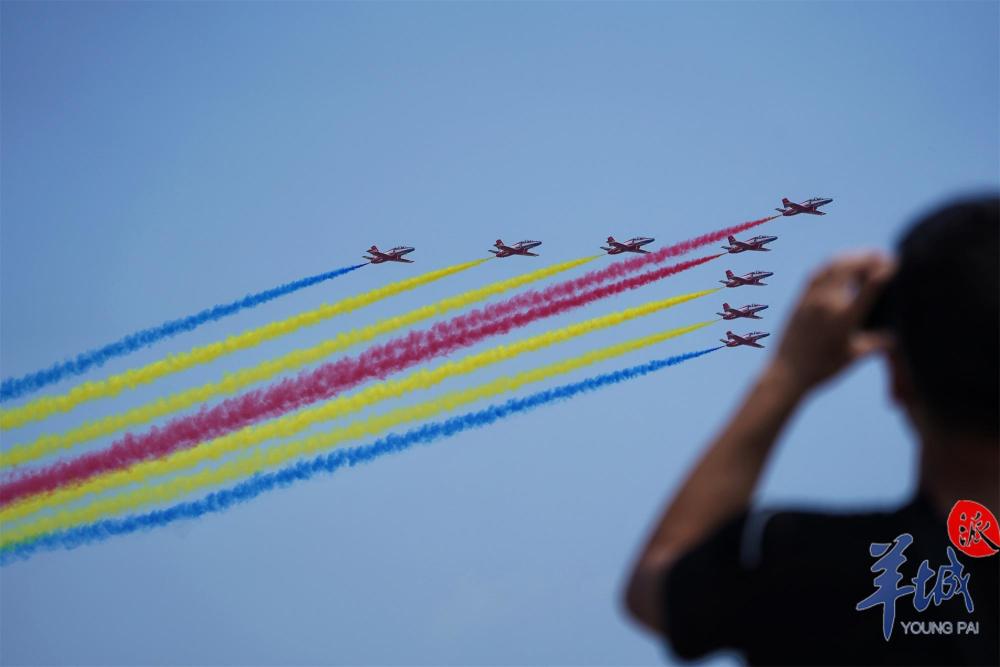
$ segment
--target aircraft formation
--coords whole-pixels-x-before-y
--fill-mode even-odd
[[[576,381],[459,415],[442,418],[461,406],[500,396],[530,383],[538,383],[726,321],[761,320],[766,304],[731,305],[727,299],[715,317],[637,338],[428,399],[416,410],[407,405],[358,419],[356,428],[313,429],[317,424],[364,411],[382,402],[434,387],[447,378],[468,375],[518,356],[729,289],[765,285],[772,271],[725,272],[720,286],[661,299],[543,331],[512,345],[503,343],[425,371],[390,377],[484,341],[731,255],[772,251],[777,236],[738,237],[781,216],[772,214],[647,251],[654,238],[637,235],[622,242],[608,235],[601,252],[542,266],[513,265],[516,274],[350,330],[225,375],[222,380],[192,387],[60,433],[33,437],[0,451],[0,566],[44,549],[68,548],[218,511],[309,475],[329,472],[467,430],[552,402],[652,373],[724,348],[761,347],[767,331],[726,331],[724,337],[699,349]],[[61,394],[47,394],[17,405],[5,404],[164,339],[373,264],[410,263],[415,247],[398,245],[385,251],[372,244],[359,262],[295,280],[147,328],[23,376],[0,379],[0,433],[118,395],[124,387],[144,385],[280,337],[487,263],[492,257],[537,256],[541,241],[526,240],[509,244],[498,238],[485,255],[386,283],[244,331],[221,342],[201,344],[108,377],[87,381]],[[595,261],[605,254],[631,258],[528,292],[493,298]],[[326,451],[363,435],[381,438],[347,453]],[[109,446],[66,453],[69,448],[108,436],[115,438]],[[727,244],[702,256],[674,263],[673,258],[727,240]],[[362,342],[372,344],[356,356],[337,353]],[[461,311],[424,329],[413,326],[453,311]],[[293,439],[257,449],[277,434]],[[817,209],[824,200],[814,199],[795,206]],[[404,431],[405,423],[441,418]],[[164,425],[131,432],[163,417]],[[209,494],[198,501],[188,497],[203,490]],[[303,466],[303,453],[319,454]],[[797,211],[790,204],[782,210],[793,216]],[[148,507],[176,502],[166,509]]]
[[[782,207],[774,209],[783,216],[793,216],[801,214],[816,215],[826,215],[819,208],[833,202],[832,198],[814,197],[799,203],[793,202],[787,198],[782,198]],[[741,241],[733,236],[727,238],[728,245],[721,248],[730,254],[738,254],[746,252],[768,252],[772,249],[764,247],[777,240],[777,235],[758,235]],[[649,253],[642,247],[656,241],[651,237],[634,237],[624,242],[618,241],[612,236],[608,236],[606,244],[599,247],[609,255],[632,253],[642,254]],[[515,256],[540,256],[532,250],[542,245],[542,241],[524,240],[508,245],[498,238],[489,252],[500,258]],[[373,244],[363,258],[374,264],[393,262],[413,263],[403,257],[414,251],[414,247],[398,246],[382,252]],[[741,276],[736,275],[730,270],[726,270],[725,279],[719,281],[726,289],[744,286],[767,286],[762,280],[771,276],[774,272],[762,271],[752,271]],[[728,303],[723,303],[723,312],[717,313],[723,320],[748,319],[762,319],[757,313],[769,307],[763,304],[748,304],[735,309]],[[771,334],[755,331],[741,336],[727,330],[727,338],[719,340],[727,347],[745,346],[763,348],[757,341]]]

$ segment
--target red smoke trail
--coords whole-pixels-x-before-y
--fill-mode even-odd
[[[723,240],[732,235],[738,234],[782,216],[774,215],[715,231],[641,255],[609,265],[608,267],[590,272],[578,278],[562,282],[546,290],[546,299],[555,295],[564,296],[609,280],[616,279],[652,264],[658,264],[668,259],[680,256],[703,246]]]
[[[705,263],[722,255],[716,254],[664,267],[582,293],[554,300],[548,297],[563,290],[561,285],[520,295],[512,299],[464,314],[425,330],[415,330],[404,336],[372,347],[355,358],[344,358],[271,385],[225,401],[211,408],[203,408],[195,414],[175,419],[142,435],[127,434],[105,450],[90,453],[23,474],[0,486],[0,506],[15,500],[81,481],[98,474],[124,468],[140,461],[152,459],[321,400],[328,399],[367,380],[384,377],[436,357],[542,319],[642,286]],[[512,300],[529,309],[510,314]]]

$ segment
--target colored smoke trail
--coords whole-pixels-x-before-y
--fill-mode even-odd
[[[707,262],[722,255],[712,255],[664,267],[557,301],[545,302],[546,290],[519,295],[507,301],[489,305],[435,325],[428,330],[412,331],[407,335],[370,348],[356,357],[344,358],[263,388],[249,392],[192,415],[180,417],[140,435],[127,434],[107,448],[19,475],[0,484],[0,504],[8,504],[19,498],[46,492],[142,461],[165,456],[179,449],[221,436],[258,421],[326,399],[372,378],[382,378],[438,356],[529,324],[650,283]],[[534,308],[498,319],[494,316],[513,310],[512,303],[529,305],[540,301]]]
[[[169,478],[160,484],[130,488],[110,497],[100,498],[89,504],[44,515],[30,522],[12,526],[4,526],[0,534],[0,549],[79,524],[89,523],[105,517],[130,512],[150,504],[172,502],[175,498],[209,487],[222,485],[281,465],[295,458],[314,454],[348,441],[373,436],[405,423],[427,419],[471,403],[515,391],[528,384],[545,381],[590,365],[615,358],[711,325],[715,319],[623,342],[511,376],[504,376],[471,388],[455,391],[417,405],[400,408],[337,428],[271,447],[252,451],[241,457],[198,470],[186,476]]]
[[[0,385],[0,402],[16,399],[69,377],[80,375],[113,359],[118,358],[152,345],[159,341],[196,328],[206,323],[216,321],[246,309],[255,307],[313,285],[330,280],[363,267],[366,264],[357,264],[290,282],[268,290],[248,295],[230,303],[217,305],[189,316],[168,321],[162,324],[130,334],[114,342],[92,350],[78,354],[75,358],[56,363],[47,368],[16,378],[5,378]]]
[[[89,440],[109,435],[121,430],[140,425],[218,397],[235,393],[244,388],[319,361],[342,350],[428,319],[461,309],[489,298],[576,268],[603,256],[595,255],[560,263],[474,289],[394,317],[387,318],[365,327],[340,333],[311,347],[293,351],[275,359],[265,361],[253,367],[226,374],[221,380],[196,387],[142,405],[125,412],[86,422],[80,426],[60,434],[45,434],[28,443],[16,445],[5,452],[0,452],[0,467],[20,465]],[[0,485],[0,500],[5,496]]]
[[[123,535],[168,525],[176,521],[200,518],[207,514],[220,512],[268,492],[344,468],[370,462],[383,456],[404,451],[418,444],[427,444],[471,430],[485,427],[503,419],[579,395],[650,374],[720,349],[716,347],[654,361],[564,385],[438,422],[429,423],[402,434],[391,434],[368,445],[336,451],[294,464],[274,472],[258,474],[228,489],[214,492],[198,500],[183,502],[164,509],[118,519],[108,519],[58,532],[44,534],[36,539],[11,545],[0,552],[0,565],[29,557],[38,551],[62,548],[69,549]]]
[[[495,364],[587,334],[655,313],[718,291],[712,289],[682,295],[649,303],[547,332],[507,345],[500,345],[488,350],[445,363],[433,369],[422,369],[402,379],[384,381],[367,387],[356,394],[325,402],[313,408],[289,414],[262,424],[245,428],[170,455],[93,477],[81,484],[65,485],[52,493],[35,495],[20,502],[14,502],[0,510],[0,522],[7,523],[18,520],[47,508],[65,505],[128,485],[147,482],[152,478],[168,476],[221,458],[273,439],[291,437],[315,425],[372,407],[380,402],[430,388],[448,379],[474,372]]]
[[[79,386],[62,395],[41,398],[18,408],[0,411],[0,430],[13,428],[42,419],[56,413],[69,411],[83,402],[116,395],[124,389],[147,383],[174,372],[210,361],[229,352],[254,346],[261,342],[370,303],[482,263],[484,259],[440,270],[381,288],[386,291],[399,285],[407,286],[346,309],[327,314],[323,308],[336,308],[350,299],[296,316],[304,319],[305,323],[294,324],[295,318],[270,324],[214,344],[192,350],[138,369],[134,369],[99,382],[90,382]],[[769,216],[705,234],[635,258],[615,263],[606,268],[556,286],[570,292],[622,276],[648,265],[658,263],[765,223],[781,216]],[[358,300],[381,291],[375,290],[352,299]],[[266,336],[261,341],[251,342],[258,333]],[[286,332],[281,327],[296,324]]]
[[[381,300],[480,265],[491,258],[486,258],[458,264],[393,283],[377,289],[308,311],[229,337],[225,340],[194,348],[187,352],[169,356],[159,361],[115,375],[103,380],[83,383],[60,395],[43,397],[19,407],[0,411],[0,429],[9,429],[43,419],[54,414],[69,411],[82,404],[93,400],[115,396],[123,390],[149,383],[166,376],[213,360],[229,353],[254,347],[264,342],[319,323],[332,317],[350,312]]]

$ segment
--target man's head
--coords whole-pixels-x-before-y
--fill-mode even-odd
[[[1000,272],[1000,199],[995,197],[959,201],[938,210],[918,222],[903,235],[898,248],[898,268],[872,312],[867,327],[891,332],[896,342],[892,358],[894,391],[920,428],[930,425],[941,432],[997,436],[1000,399]]]

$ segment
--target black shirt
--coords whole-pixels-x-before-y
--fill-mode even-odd
[[[665,581],[663,599],[667,634],[674,652],[682,658],[696,658],[718,649],[736,649],[752,664],[1000,664],[998,621],[1000,555],[973,559],[951,546],[968,577],[967,587],[974,609],[970,614],[961,592],[917,612],[912,594],[897,598],[890,639],[883,638],[883,604],[858,611],[857,606],[876,591],[874,566],[879,557],[870,554],[872,543],[891,544],[904,533],[913,537],[903,552],[907,560],[899,566],[898,586],[911,586],[924,559],[935,573],[924,589],[931,592],[940,567],[949,564],[946,520],[921,497],[895,512],[840,514],[793,512],[744,514],[734,519],[675,563]],[[896,590],[896,580],[890,577],[887,590]],[[978,634],[968,634],[976,621]]]

